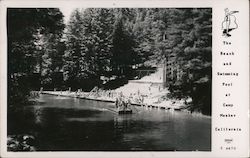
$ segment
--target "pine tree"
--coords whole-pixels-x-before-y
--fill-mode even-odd
[[[112,9],[89,8],[81,11],[77,10],[73,12],[68,28],[67,40],[67,44],[68,48],[65,54],[65,67],[64,65],[65,74],[68,78],[66,79],[74,83],[78,83],[77,86],[82,85],[83,81],[88,82],[87,80],[96,81],[96,84],[100,84],[100,76],[109,76],[111,69],[110,62],[112,45],[112,41],[113,19],[114,15],[112,13]]]
[[[66,40],[66,48],[67,48],[64,55],[64,65],[63,70],[64,68],[64,74],[66,77],[66,81],[68,81],[68,84],[72,85],[74,87],[79,84],[82,80],[86,78],[87,76],[85,69],[87,69],[86,64],[84,63],[86,55],[86,52],[85,41],[83,24],[83,20],[82,13],[79,9],[75,9],[71,15],[68,26],[67,25]]]
[[[116,18],[114,31],[113,34],[113,47],[112,60],[114,72],[115,73],[119,76],[124,77],[130,77],[132,67],[137,61],[136,62],[137,57],[136,53],[134,49],[136,44],[134,40],[132,35],[128,33],[126,29],[124,28],[125,26],[124,24],[129,13],[128,14],[129,10],[123,9],[119,9],[121,10],[117,10],[118,13]],[[128,15],[124,15],[125,14],[126,14]]]

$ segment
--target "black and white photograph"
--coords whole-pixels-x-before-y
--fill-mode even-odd
[[[212,8],[207,7],[185,8],[159,8],[115,7],[64,7],[55,8],[33,7],[7,7],[7,137],[7,152],[61,151],[107,151],[111,152],[120,151],[128,152],[141,151],[157,151],[176,152],[181,151],[204,152],[210,152],[212,148],[211,140],[212,134],[212,30]]]

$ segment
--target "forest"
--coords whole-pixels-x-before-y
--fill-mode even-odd
[[[51,90],[55,88],[64,90],[70,87],[74,90],[82,88],[85,91],[89,91],[96,86],[109,89],[120,85],[128,80],[133,78],[133,71],[140,68],[150,68],[158,64],[171,57],[181,69],[183,73],[181,80],[169,80],[168,88],[171,93],[171,97],[181,98],[192,97],[192,108],[201,110],[203,114],[211,115],[211,96],[212,74],[212,10],[208,8],[98,8],[92,8],[76,9],[72,12],[68,23],[64,22],[62,12],[56,8],[43,8],[21,9],[8,8],[7,13],[8,55],[8,110],[15,111],[29,103],[30,93],[33,90],[39,90],[41,86],[45,89]],[[109,78],[108,82],[104,84],[103,78]]]

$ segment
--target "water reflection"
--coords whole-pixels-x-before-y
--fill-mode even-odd
[[[120,150],[118,151],[131,150],[165,150],[169,151],[178,150],[186,151],[195,150],[199,150],[206,151],[211,150],[211,119],[206,117],[196,116],[179,112],[171,112],[163,110],[151,109],[143,107],[133,107],[135,112],[133,115],[118,115],[107,110],[107,107],[112,108],[114,105],[110,103],[97,102],[93,101],[54,96],[42,95],[40,100],[45,103],[37,105],[31,107],[30,110],[34,115],[33,124],[27,127],[36,136],[36,149],[44,151],[60,151],[65,150],[69,151],[86,150],[90,151],[95,150],[105,151]]]
[[[45,109],[40,106],[34,106],[33,112],[34,114],[34,120],[36,124],[38,124],[42,123],[43,109]]]

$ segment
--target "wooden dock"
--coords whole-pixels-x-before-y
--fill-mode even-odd
[[[120,108],[115,109],[111,109],[109,108],[108,110],[117,114],[132,114],[133,113],[132,109],[127,109],[129,108],[125,109],[118,109]]]

